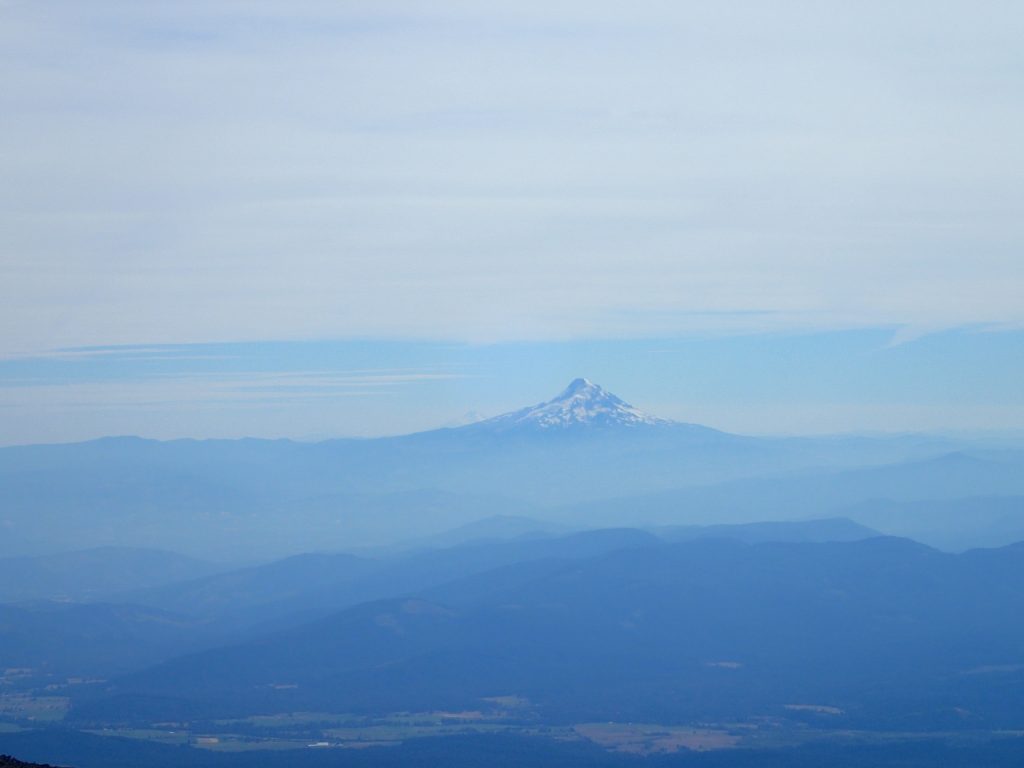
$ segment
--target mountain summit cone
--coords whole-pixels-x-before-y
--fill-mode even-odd
[[[585,378],[576,378],[559,395],[549,401],[508,413],[480,422],[472,426],[499,431],[521,428],[531,428],[544,430],[586,427],[604,427],[668,426],[675,422],[650,415],[636,408]]]

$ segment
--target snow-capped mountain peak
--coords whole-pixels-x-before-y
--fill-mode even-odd
[[[481,422],[477,426],[503,430],[518,427],[529,427],[547,429],[585,426],[608,427],[658,426],[674,424],[668,420],[655,417],[645,413],[585,378],[576,378],[560,394],[551,400]]]

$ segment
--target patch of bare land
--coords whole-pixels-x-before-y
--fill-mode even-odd
[[[37,696],[29,694],[16,693],[0,695],[0,717],[17,720],[22,720],[42,722],[52,722],[62,720],[70,707],[69,698],[57,696]]]
[[[592,723],[576,725],[573,729],[576,734],[608,750],[640,755],[671,753],[683,750],[703,751],[732,748],[738,745],[740,737],[727,731],[683,726],[669,726],[653,724]]]
[[[785,709],[792,711],[812,712],[818,714],[837,715],[841,715],[845,712],[840,708],[833,706],[813,704],[786,704]]]

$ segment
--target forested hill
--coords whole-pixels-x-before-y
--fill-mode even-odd
[[[0,755],[0,768],[56,768],[48,764],[42,764],[25,762],[8,755]]]

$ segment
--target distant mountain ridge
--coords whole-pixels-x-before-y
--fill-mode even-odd
[[[163,550],[110,546],[44,555],[0,558],[0,602],[45,599],[96,599],[131,588],[139,589],[211,575],[229,568]]]
[[[76,444],[0,448],[0,557],[104,546],[167,548],[209,560],[260,560],[312,550],[387,546],[434,535],[490,516],[517,516],[573,527],[714,523],[818,517],[841,514],[841,508],[874,498],[921,500],[974,496],[1024,495],[1024,452],[1005,458],[972,450],[969,444],[928,436],[787,438],[744,436],[649,415],[586,379],[577,379],[552,400],[469,425],[374,439],[340,439],[314,443],[259,439],[154,441],[135,438],[111,438]],[[869,486],[847,482],[846,470],[861,470]]]

